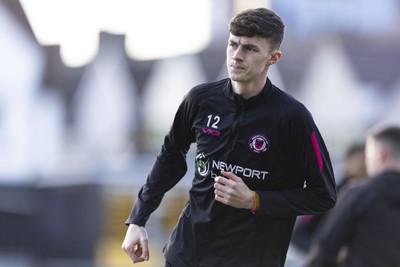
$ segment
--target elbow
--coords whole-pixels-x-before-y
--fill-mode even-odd
[[[329,198],[328,197],[326,208],[327,211],[330,210],[335,207],[337,199],[336,200],[336,196],[333,197]]]
[[[312,190],[312,195],[313,197],[309,200],[313,202],[309,204],[314,208],[313,212],[315,214],[319,214],[327,212],[336,206],[337,198],[336,190],[328,190],[320,188]]]
[[[337,201],[337,197],[336,192],[335,192],[328,194],[323,197],[321,203],[320,201],[321,212],[326,212],[330,210],[335,207]]]

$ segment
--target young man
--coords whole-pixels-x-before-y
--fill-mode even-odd
[[[149,259],[147,232],[144,227],[150,215],[159,205],[164,194],[183,177],[187,169],[185,157],[191,143],[196,142],[196,167],[189,199],[164,249],[166,266],[183,267],[231,267],[284,266],[287,251],[296,215],[324,212],[332,208],[336,200],[336,188],[329,155],[318,130],[308,110],[299,102],[273,85],[267,77],[268,68],[280,60],[282,53],[278,50],[284,34],[284,24],[280,17],[270,10],[263,8],[242,11],[230,21],[230,35],[227,48],[227,64],[229,78],[196,86],[186,95],[177,112],[172,126],[145,184],[140,191],[132,212],[126,222],[129,226],[122,247],[134,263]]]
[[[400,233],[399,229],[400,221],[400,127],[392,126],[372,131],[368,134],[366,145],[366,164],[367,172],[371,179],[358,186],[348,189],[337,205],[328,216],[311,248],[309,260],[306,266],[311,267],[343,266],[360,267],[374,267],[378,266],[393,267],[400,265],[400,255],[398,251],[400,244]],[[344,248],[348,250],[344,258],[339,256]]]

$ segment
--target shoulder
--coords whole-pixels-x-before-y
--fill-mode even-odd
[[[283,107],[288,112],[294,113],[298,112],[305,113],[309,113],[308,109],[305,106],[302,102],[289,93],[286,92],[273,85],[274,97],[276,102]]]
[[[293,121],[298,121],[296,122],[307,120],[313,120],[311,112],[308,109],[301,101],[297,99],[292,95],[284,91],[273,85],[273,89],[272,87],[274,97],[273,97],[276,108],[284,119],[288,122]]]
[[[197,104],[211,97],[215,97],[219,95],[223,95],[223,88],[227,87],[228,79],[223,79],[213,82],[203,83],[196,86],[191,89],[185,96],[185,100],[190,103]]]

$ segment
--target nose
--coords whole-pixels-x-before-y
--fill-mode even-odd
[[[241,47],[240,46],[234,51],[233,51],[232,55],[232,59],[238,60],[239,58],[239,60],[242,59],[243,55],[243,53],[241,52],[243,52]]]

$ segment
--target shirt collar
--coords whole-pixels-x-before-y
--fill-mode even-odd
[[[236,101],[248,104],[249,103],[256,103],[260,101],[264,101],[270,98],[272,94],[273,90],[273,86],[268,76],[264,87],[259,94],[256,95],[247,99],[245,99],[238,94],[233,92],[231,82],[230,78],[229,80],[228,78],[224,88],[224,93],[230,100],[235,101]]]

